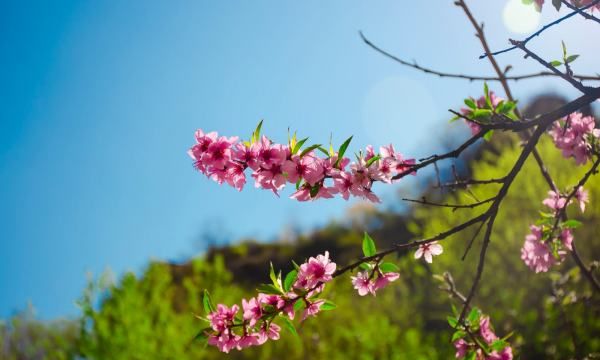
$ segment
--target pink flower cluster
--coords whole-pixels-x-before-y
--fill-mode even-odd
[[[580,112],[576,112],[569,115],[564,122],[555,122],[549,133],[553,140],[557,148],[561,150],[564,157],[567,158],[573,157],[577,165],[585,164],[592,157],[592,146],[600,137],[600,129],[595,129],[595,121],[593,117],[589,116],[583,116]]]
[[[475,344],[470,344],[462,338],[454,342],[456,352],[455,356],[458,360],[464,358],[470,351],[474,350],[475,352],[476,359],[487,360],[513,360],[513,355],[511,345],[507,345],[500,351],[494,350],[485,355],[481,348],[476,348],[479,346]],[[499,339],[492,329],[489,317],[487,316],[481,316],[479,322],[479,334],[483,339],[487,345],[491,345]]]
[[[321,309],[326,300],[314,298],[324,289],[324,284],[331,280],[337,266],[329,258],[329,253],[325,251],[325,254],[312,257],[305,263],[299,266],[297,270],[297,276],[291,289],[285,292],[280,278],[277,282],[277,294],[270,294],[260,293],[255,297],[248,300],[242,299],[242,317],[236,315],[240,309],[238,305],[228,307],[222,304],[218,304],[216,310],[207,315],[212,330],[208,337],[208,344],[215,346],[221,351],[227,353],[233,349],[240,349],[263,344],[268,340],[278,340],[280,336],[280,327],[272,321],[278,316],[285,316],[292,320],[294,319],[296,310],[304,307],[302,321],[309,316],[315,316]]]
[[[379,268],[374,269],[370,273],[367,271],[358,272],[356,276],[351,277],[352,283],[354,287],[358,292],[359,296],[364,296],[370,293],[374,296],[376,295],[376,291],[386,286],[390,283],[398,279],[400,275],[395,272],[382,272]]]
[[[238,142],[238,137],[219,137],[216,132],[204,133],[201,129],[195,132],[196,143],[188,152],[194,161],[194,165],[199,171],[220,184],[227,183],[241,192],[247,180],[245,172],[248,168],[252,170],[251,176],[255,181],[255,187],[273,191],[277,196],[287,183],[296,184],[297,191],[292,194],[291,198],[301,201],[314,200],[320,198],[331,198],[337,194],[347,200],[351,195],[379,203],[379,199],[372,191],[372,184],[376,181],[392,183],[395,175],[408,171],[415,163],[415,159],[406,159],[390,145],[386,147],[380,147],[380,153],[376,154],[371,146],[367,146],[365,154],[358,155],[357,162],[350,164],[350,160],[345,157],[338,161],[338,153],[331,153],[325,158],[318,157],[315,151],[299,151],[294,144],[283,145],[274,143],[264,136],[252,143],[246,142]],[[328,185],[324,181],[331,179]]]
[[[556,218],[559,214],[572,201],[567,202],[567,197],[553,191],[549,191],[547,198],[543,200],[543,204],[554,212],[545,218],[540,226],[530,225],[531,234],[526,235],[524,244],[521,250],[521,258],[529,268],[537,273],[542,272],[547,272],[551,266],[561,262],[566,254],[566,250],[572,251],[573,234],[569,227],[561,226],[555,226],[561,224],[556,222]],[[582,187],[578,187],[575,193],[574,198],[578,201],[581,212],[584,212],[586,204],[589,200],[588,192]],[[552,233],[555,229],[559,235],[555,237]]]
[[[571,2],[574,6],[579,7],[584,7],[589,5],[595,0],[571,0]],[[535,5],[539,12],[542,8],[545,1],[546,0],[535,0]],[[600,3],[598,3],[591,8],[591,11],[595,10],[593,9],[600,10]]]
[[[465,122],[469,127],[473,136],[477,134],[481,131],[481,126],[476,123],[471,121],[465,120]],[[490,101],[492,105],[493,109],[489,110],[494,110],[503,99],[495,95],[496,94],[492,91],[489,92]],[[475,99],[471,98],[475,103],[478,108],[487,108],[486,96],[482,96],[475,101]],[[471,118],[473,115],[474,109],[468,108],[461,108],[461,113],[465,116]]]

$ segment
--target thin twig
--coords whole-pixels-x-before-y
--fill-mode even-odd
[[[565,0],[561,0],[562,4],[563,4],[569,8],[578,12],[580,15],[586,19],[595,21],[599,23],[600,23],[600,19],[593,16],[594,15],[589,14],[575,6],[571,4],[567,1]]]
[[[509,41],[518,48],[525,52],[527,56],[532,58],[542,65],[562,78],[583,93],[587,93],[591,88],[584,86],[581,82],[574,79],[569,75],[564,73],[559,70],[530,50],[525,46],[525,43],[511,39]]]
[[[592,7],[600,2],[600,0],[595,0],[586,6],[581,8],[566,15],[544,26],[539,30],[534,33],[520,42],[525,44],[534,38],[538,36],[547,29],[575,15]],[[511,51],[518,47],[513,44],[513,46],[502,50],[490,53],[492,55],[497,55]],[[488,56],[487,53],[480,56],[479,58],[482,59]]]
[[[376,51],[385,56],[402,65],[415,69],[424,73],[438,76],[442,78],[450,78],[461,79],[471,81],[502,81],[499,77],[450,73],[436,70],[418,65],[415,61],[411,62],[402,59],[396,56],[376,45],[364,35],[363,31],[359,31],[359,34],[364,43]],[[530,79],[540,77],[558,76],[555,73],[544,71],[537,73],[509,76],[505,76],[506,80],[516,81]],[[581,80],[591,80],[600,81],[600,76],[594,76],[588,75],[576,74],[572,76]]]
[[[424,198],[420,200],[418,199],[414,199],[402,198],[403,201],[411,202],[429,206],[451,208],[455,210],[457,209],[470,208],[474,208],[481,205],[491,202],[496,198],[494,197],[487,199],[473,203],[467,204],[456,204],[440,203],[432,202],[428,201]]]

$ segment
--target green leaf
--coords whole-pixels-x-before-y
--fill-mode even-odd
[[[212,312],[215,311],[215,308],[211,299],[209,292],[205,289],[204,291],[203,298],[203,304],[204,310],[207,314]]]
[[[485,139],[483,140],[490,141],[491,138],[493,134],[494,130],[488,130],[484,135],[483,137]]]
[[[367,168],[369,167],[375,162],[381,159],[381,156],[379,155],[375,155],[377,156],[374,156],[367,161],[365,165]]]
[[[477,356],[477,353],[475,351],[471,351],[466,355],[465,360],[476,360]]]
[[[450,123],[451,123],[461,118],[460,116],[456,115],[450,119],[449,122]]]
[[[376,248],[375,243],[372,238],[371,238],[367,232],[364,232],[364,235],[362,244],[362,248],[364,256],[367,257],[372,256],[376,254]]]
[[[298,272],[297,270],[291,270],[286,276],[284,280],[284,285],[283,283],[284,291],[286,292],[290,291],[294,282],[295,282],[297,278]]]
[[[293,260],[291,261],[295,269],[297,270],[301,267]]]
[[[338,157],[336,162],[334,165],[335,168],[339,167],[339,165],[353,137],[354,136],[350,136],[347,140],[343,142],[338,151]]]
[[[277,277],[274,270],[272,262],[270,262],[270,271],[269,275],[272,282],[275,287],[278,287],[278,284]]]
[[[563,54],[563,59],[567,57],[567,51],[566,46],[564,42],[565,41],[561,41]]]
[[[562,223],[562,226],[570,229],[574,229],[579,227],[583,224],[581,222],[573,219],[571,219]]]
[[[486,103],[488,108],[491,109],[493,108],[489,92],[489,90],[488,86],[486,82],[484,82],[484,91]]]
[[[477,107],[477,106],[474,100],[470,98],[468,98],[464,100],[465,105],[472,109],[476,109]]]
[[[332,310],[336,308],[337,306],[332,302],[328,300],[327,300],[320,306],[320,310],[325,311]]]
[[[449,325],[453,328],[456,328],[458,321],[455,317],[451,316],[447,316],[447,320]]]
[[[254,143],[258,142],[260,139],[260,134],[263,122],[263,120],[261,119],[256,128],[254,132],[252,133],[252,137],[251,142]]]
[[[325,156],[330,157],[329,153],[323,146],[319,146],[318,148],[317,146],[317,150],[321,151]]]
[[[318,144],[314,144],[316,145],[312,145],[305,149],[301,152],[300,157],[302,157],[309,153],[310,152],[320,147],[322,145]]]
[[[399,268],[396,264],[389,262],[385,262],[379,265],[379,269],[384,273],[393,272],[399,272]]]
[[[358,266],[363,270],[369,271],[373,268],[367,263],[362,263]]]
[[[467,317],[467,321],[471,324],[479,324],[479,321],[480,313],[478,309],[474,307],[470,312]]]
[[[280,290],[280,289],[275,286],[271,284],[262,284],[257,287],[257,291],[267,294],[273,294],[280,295],[284,293]]]
[[[554,60],[550,62],[550,66],[551,64],[554,68],[555,67],[562,65],[562,62],[557,60]]]
[[[571,63],[576,60],[579,56],[580,55],[571,55],[567,57],[565,63]]]
[[[504,341],[500,339],[496,339],[498,340],[493,341],[491,345],[492,350],[498,351],[499,352],[503,350],[508,344]]]
[[[300,190],[299,189],[302,183],[302,179],[300,176],[295,185],[296,186],[296,190]]]
[[[467,335],[465,331],[461,330],[456,330],[452,336],[452,337],[451,341],[454,342],[459,339],[463,338]]]
[[[294,311],[297,311],[302,309],[306,306],[305,305],[304,301],[298,300],[294,303]]]
[[[492,110],[488,109],[475,109],[471,114],[471,118],[473,119],[477,119],[488,118],[493,114]]]
[[[281,318],[285,326],[293,335],[298,337],[299,336],[295,327],[293,323],[287,317],[281,316]]]
[[[297,142],[294,146],[292,151],[292,155],[296,154],[301,148],[305,142],[310,138],[307,137]]]
[[[320,189],[320,185],[319,184],[315,184],[310,190],[310,194],[311,198],[312,198],[316,197]]]

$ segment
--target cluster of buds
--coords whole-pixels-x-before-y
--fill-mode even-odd
[[[337,194],[347,200],[351,196],[363,198],[373,202],[380,202],[379,198],[372,192],[372,186],[375,181],[392,183],[396,175],[405,175],[415,163],[415,159],[406,159],[394,149],[393,145],[380,147],[378,155],[369,144],[364,153],[360,151],[356,156],[356,162],[350,163],[350,159],[344,156],[352,138],[347,139],[336,152],[330,144],[329,151],[318,144],[303,148],[308,138],[298,140],[295,134],[288,141],[287,145],[274,143],[265,136],[260,136],[261,121],[249,140],[240,142],[238,137],[230,137],[218,136],[217,132],[204,133],[201,129],[195,132],[196,143],[188,152],[194,161],[194,165],[199,171],[220,184],[226,183],[241,191],[246,183],[246,170],[251,168],[251,176],[255,181],[255,187],[273,191],[277,195],[288,183],[295,184],[296,190],[290,197],[299,201],[314,200],[320,198],[332,198]]]
[[[594,150],[598,151],[598,139],[600,139],[600,129],[595,129],[595,119],[591,116],[583,116],[579,111],[571,114],[563,121],[556,121],[549,133],[553,140],[556,147],[561,150],[564,157],[567,158],[573,157],[577,165],[582,165],[592,158]]]
[[[501,339],[495,333],[491,325],[489,316],[483,315],[479,309],[473,308],[464,320],[464,324],[458,324],[458,319],[452,316],[448,317],[449,325],[456,329],[452,337],[456,352],[455,357],[458,359],[497,360],[513,360],[512,346],[506,341],[509,335]]]
[[[542,203],[552,211],[548,213],[542,212],[541,217],[536,224],[530,226],[531,233],[526,235],[524,244],[521,250],[521,258],[529,268],[537,273],[542,272],[547,272],[552,265],[562,262],[567,252],[572,250],[573,237],[572,230],[580,225],[580,222],[573,220],[562,221],[562,216],[567,206],[572,203],[571,198],[577,199],[581,212],[585,212],[585,207],[589,199],[588,193],[584,188],[580,186],[575,191],[571,197],[560,194],[553,191],[548,191],[548,196]]]
[[[233,349],[240,349],[263,344],[269,340],[279,340],[281,327],[274,321],[281,321],[291,331],[296,332],[292,321],[295,317],[296,312],[302,310],[302,321],[310,316],[314,316],[321,311],[335,308],[334,304],[317,296],[324,290],[325,284],[332,280],[337,265],[329,259],[329,252],[325,254],[310,258],[304,263],[288,273],[282,280],[281,271],[277,276],[272,266],[270,276],[273,284],[264,284],[258,287],[258,295],[248,300],[242,299],[242,313],[238,315],[240,309],[239,305],[228,306],[221,304],[214,306],[207,291],[203,300],[205,310],[208,314],[205,320],[209,322],[210,326],[200,331],[197,337],[206,339],[209,345],[215,346],[221,351],[227,353]]]

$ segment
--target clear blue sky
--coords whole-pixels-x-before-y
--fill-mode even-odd
[[[448,2],[351,1],[133,1],[90,2],[58,1],[4,2],[0,18],[0,255],[0,316],[5,317],[31,300],[42,318],[77,315],[74,300],[81,294],[87,270],[97,275],[109,266],[117,275],[127,270],[141,271],[150,259],[182,260],[198,252],[198,240],[204,232],[222,229],[229,238],[252,237],[271,240],[288,224],[310,229],[342,215],[348,205],[341,200],[302,204],[248,187],[243,193],[211,183],[194,171],[186,153],[197,127],[247,137],[259,119],[265,118],[265,133],[284,142],[288,126],[319,142],[327,141],[331,131],[337,143],[354,133],[354,147],[392,142],[407,155],[422,156],[437,149],[429,138],[438,139],[448,126],[448,107],[459,106],[464,95],[480,95],[481,84],[434,78],[400,67],[366,47],[358,38],[358,30],[396,54],[436,68],[471,73],[489,73],[489,63],[475,59],[481,50],[461,12]],[[592,71],[600,45],[589,44],[594,29],[577,20],[550,34],[532,46],[547,56],[560,55],[559,39],[564,38],[575,53],[582,53],[576,69]],[[472,1],[474,11],[484,22],[494,48],[503,47],[511,34],[502,23],[503,1]],[[533,93],[565,86],[553,79],[519,83],[515,93],[526,98]],[[516,73],[540,69],[532,61],[521,61],[517,53],[500,58],[502,63],[513,62]],[[379,190],[390,199],[398,188]],[[548,8],[543,17],[545,21],[556,15]]]

